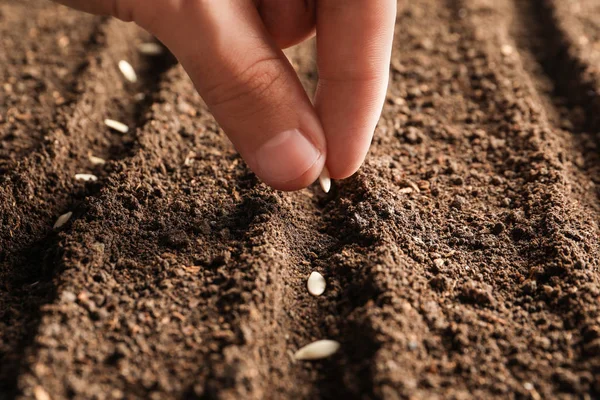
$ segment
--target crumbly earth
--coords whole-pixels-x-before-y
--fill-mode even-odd
[[[600,155],[600,6],[596,0],[421,0],[400,3],[388,98],[367,161],[355,176],[337,183],[327,196],[316,186],[293,194],[273,191],[256,179],[232,148],[183,71],[168,54],[156,57],[139,55],[137,45],[153,38],[131,24],[85,15],[40,0],[0,0],[0,208],[0,398],[60,399],[179,398],[259,399],[304,398],[468,399],[473,398],[600,398],[600,241]],[[342,349],[328,360],[294,363],[292,353],[311,341],[325,338],[339,340]],[[310,92],[317,78],[313,42],[286,51]],[[311,271],[319,271],[328,279],[325,295],[314,298],[304,286]],[[141,77],[137,84],[126,83],[116,67],[121,58],[130,61]],[[102,122],[109,117],[132,127],[127,134],[110,131]],[[51,228],[58,217],[71,210],[74,216],[60,229]],[[75,181],[75,173],[94,173],[98,182]],[[107,159],[106,165],[92,165],[89,155]]]

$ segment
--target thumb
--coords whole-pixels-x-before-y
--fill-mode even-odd
[[[122,19],[135,21],[159,38],[177,57],[190,76],[203,99],[236,148],[252,170],[266,183],[277,189],[296,190],[307,186],[317,179],[325,163],[326,147],[324,133],[313,106],[302,87],[293,68],[268,34],[252,0],[194,1],[180,1],[162,0],[153,2],[152,8],[143,2],[131,0],[60,0],[65,4],[91,12],[114,15]]]

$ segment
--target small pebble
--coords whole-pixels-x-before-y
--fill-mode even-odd
[[[71,303],[75,302],[77,298],[75,294],[72,292],[68,291],[64,291],[63,293],[62,291],[60,298],[62,302],[67,303]]]
[[[95,175],[89,174],[76,174],[75,177],[76,180],[91,181],[97,181],[98,179]]]
[[[321,359],[326,358],[334,354],[338,351],[340,347],[340,343],[336,341],[332,340],[319,340],[305,346],[301,348],[293,355],[296,360],[317,360]]]
[[[129,131],[129,127],[126,125],[118,121],[110,119],[105,119],[104,121],[105,125],[114,130],[122,133],[126,133]]]
[[[119,69],[123,75],[129,82],[133,83],[137,82],[137,75],[131,64],[124,60],[120,60],[118,64]]]
[[[322,189],[325,193],[329,192],[331,188],[331,180],[328,169],[324,166],[320,176],[319,177],[319,182]]]
[[[142,54],[149,56],[156,56],[160,55],[164,52],[163,48],[160,44],[152,42],[148,42],[146,43],[142,43],[138,45],[138,51]]]
[[[71,212],[67,212],[59,217],[56,221],[53,227],[53,229],[57,229],[61,227],[68,222],[71,217],[73,213]]]
[[[326,282],[323,276],[319,272],[313,271],[310,275],[307,282],[307,287],[310,294],[314,296],[319,296],[324,293],[326,286]]]
[[[192,115],[194,111],[192,107],[186,102],[182,100],[178,102],[176,108],[178,112],[185,114]]]
[[[102,158],[90,155],[89,157],[89,161],[94,165],[104,165],[106,162],[107,161]]]

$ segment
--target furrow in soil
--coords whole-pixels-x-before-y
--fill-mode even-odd
[[[271,207],[254,188],[258,183],[241,162],[212,119],[182,68],[178,66],[169,70],[159,84],[144,125],[137,133],[138,144],[132,156],[115,163],[102,191],[81,204],[81,211],[59,244],[62,255],[58,263],[59,272],[54,281],[58,288],[57,300],[45,307],[35,341],[29,350],[25,369],[19,381],[20,392],[27,397],[40,386],[53,397],[73,395],[85,398],[108,392],[111,397],[194,396],[210,392],[209,378],[218,373],[209,367],[228,354],[228,348],[247,339],[237,321],[248,312],[247,303],[262,294],[253,290],[257,266],[238,268],[253,220],[267,214]]]
[[[334,201],[336,194],[326,195],[315,187],[296,193],[269,195],[260,201],[273,204],[263,218],[255,218],[249,233],[251,244],[245,251],[242,263],[233,266],[237,270],[251,265],[256,267],[256,289],[264,295],[258,300],[251,303],[248,316],[238,321],[250,339],[242,344],[228,347],[228,356],[211,365],[213,371],[206,385],[214,397],[284,398],[331,398],[351,396],[371,390],[368,371],[355,367],[354,361],[358,359],[368,360],[371,355],[360,326],[354,326],[350,335],[342,335],[338,327],[347,325],[341,321],[356,307],[357,301],[362,305],[369,296],[368,286],[356,285],[351,281],[354,276],[351,266],[357,266],[357,260],[340,263],[340,253],[357,257],[356,248],[371,239],[352,232],[354,227],[344,208]],[[317,79],[314,41],[287,51],[288,58],[296,68],[308,94],[313,94]],[[330,359],[317,361],[295,361],[292,354],[301,347],[319,339],[333,339],[341,342],[341,350]],[[320,272],[327,281],[326,293],[319,297],[310,296],[307,289],[307,279],[312,271]],[[232,370],[237,371],[235,380],[229,375]],[[335,219],[327,218],[328,213],[339,217]],[[355,352],[363,346],[367,351]]]
[[[54,119],[57,108],[72,100],[70,89],[86,56],[86,52],[92,44],[90,40],[101,23],[99,19],[48,3],[33,1],[4,1],[0,6],[0,45],[2,49],[0,60],[2,67],[0,74],[0,168],[0,175],[9,169],[9,165],[37,149],[43,144],[43,134],[57,127]]]
[[[537,1],[526,3],[515,1],[513,11],[516,16],[512,32],[521,51],[524,69],[528,72],[542,99],[541,103],[553,130],[564,140],[562,144],[563,152],[558,155],[567,162],[567,183],[576,183],[567,187],[564,201],[578,205],[587,220],[585,224],[596,227],[600,221],[600,192],[597,185],[600,179],[600,158],[598,152],[600,121],[598,114],[600,106],[597,96],[600,85],[600,73],[596,65],[598,58],[595,48],[600,34],[600,18],[597,13],[599,4],[592,2],[582,2],[573,7],[566,7],[561,2],[547,1]],[[575,250],[570,250],[572,257],[564,256],[569,253],[561,248],[558,265],[565,264],[565,259],[576,257],[574,267],[584,271],[576,274],[568,274],[560,277],[578,290],[572,292],[568,302],[553,304],[555,312],[562,317],[573,334],[574,349],[569,366],[575,370],[574,378],[565,383],[561,373],[556,386],[567,392],[588,392],[596,396],[600,393],[600,381],[594,378],[598,373],[599,358],[595,349],[600,338],[598,293],[597,255],[591,261],[581,256],[581,245]],[[581,242],[581,235],[571,236],[572,232],[567,224],[564,231],[570,239]],[[590,246],[586,246],[585,250],[593,255],[598,253],[597,240]]]
[[[598,94],[600,90],[600,70],[597,66],[600,61],[600,54],[597,49],[600,38],[600,23],[598,3],[592,1],[582,1],[572,6],[555,1],[537,2],[532,3],[529,10],[524,10],[538,28],[539,39],[537,43],[531,47],[538,61],[550,81],[548,88],[552,95],[560,119],[558,123],[560,127],[573,133],[573,138],[579,146],[581,154],[575,161],[576,166],[587,174],[596,186],[589,188],[600,196],[597,185],[600,181],[600,158],[598,154],[598,143],[600,143],[600,98]]]
[[[260,196],[260,204],[268,205],[268,212],[254,218],[248,233],[248,242],[242,256],[232,265],[232,269],[247,269],[249,265],[255,270],[254,289],[262,296],[248,303],[249,313],[238,321],[248,340],[228,348],[226,357],[216,358],[210,366],[211,372],[205,387],[211,397],[233,397],[266,398],[279,396],[288,397],[306,397],[312,395],[317,373],[293,361],[293,351],[313,340],[324,338],[322,313],[324,299],[310,296],[306,287],[306,281],[311,271],[318,270],[326,275],[321,265],[317,265],[319,258],[334,243],[334,239],[318,231],[320,222],[319,197],[312,189],[297,193],[279,194],[275,193]],[[315,47],[312,41],[286,51],[286,55],[298,72],[305,89],[312,95],[316,82]],[[236,369],[235,379],[229,374]]]
[[[397,109],[395,126],[388,119],[382,139],[397,136],[408,142],[406,162],[400,158],[399,172],[413,181],[425,180],[423,186],[430,188],[430,197],[423,194],[414,207],[426,231],[415,234],[416,222],[402,224],[403,229],[392,229],[393,240],[402,250],[418,245],[406,254],[420,265],[403,274],[400,266],[409,260],[396,250],[395,256],[373,280],[385,289],[379,299],[389,297],[388,303],[363,313],[372,317],[371,324],[387,330],[372,366],[377,394],[400,392],[419,397],[463,395],[481,397],[514,393],[534,397],[594,391],[590,365],[580,365],[577,354],[582,344],[577,317],[595,315],[597,247],[594,240],[598,233],[596,218],[586,219],[585,215],[597,215],[596,199],[588,194],[589,180],[563,156],[577,156],[569,135],[554,128],[544,104],[549,100],[536,91],[518,53],[509,28],[515,13],[506,2],[447,2],[424,2],[408,5],[401,18],[396,49],[401,49],[402,58],[393,65],[396,79],[390,91],[404,94],[390,106]],[[410,202],[399,203],[400,216],[409,216]],[[395,356],[408,350],[414,353],[406,361]],[[404,231],[415,236],[398,241],[397,235]],[[429,269],[411,277],[415,270],[429,264]],[[380,154],[390,156],[390,144],[386,144]],[[376,140],[373,154],[379,154]],[[421,172],[410,177],[409,171]]]
[[[600,27],[598,15],[599,5],[593,1],[582,1],[572,5],[552,0],[537,0],[526,4],[515,3],[529,18],[527,28],[537,30],[538,41],[534,45],[533,50],[540,64],[553,83],[554,94],[562,104],[569,109],[569,118],[574,127],[570,130],[597,133],[600,129],[600,119],[598,115],[600,104],[598,93],[600,86],[600,71],[597,67],[600,57],[597,49],[600,32]]]
[[[27,156],[11,147],[11,158],[2,177],[0,215],[2,219],[0,230],[0,271],[3,289],[0,293],[0,311],[2,315],[0,334],[2,346],[0,350],[2,391],[8,393],[13,390],[23,349],[32,338],[31,334],[39,320],[39,307],[54,297],[54,288],[51,278],[60,251],[56,245],[60,237],[60,231],[68,228],[70,223],[59,229],[53,229],[53,224],[62,213],[71,212],[77,217],[79,204],[87,195],[92,195],[101,189],[103,177],[114,167],[110,164],[97,166],[90,161],[91,155],[109,158],[116,154],[125,155],[121,150],[132,146],[137,120],[130,118],[132,133],[127,138],[110,133],[101,120],[112,110],[130,110],[128,116],[142,109],[135,104],[134,95],[139,91],[152,91],[143,87],[145,67],[162,68],[162,62],[148,63],[137,54],[136,43],[152,39],[139,28],[113,20],[91,19],[91,35],[83,39],[60,25],[53,25],[52,18],[73,24],[75,19],[85,21],[87,17],[55,5],[34,14],[39,27],[49,23],[47,35],[60,42],[60,46],[82,47],[72,54],[82,56],[69,61],[62,72],[74,74],[71,80],[57,81],[50,95],[58,102],[52,106],[44,100],[45,92],[40,94],[41,105],[35,105],[45,120],[30,132],[40,135],[28,137],[33,147]],[[50,76],[61,64],[51,58],[52,68],[45,69],[39,60],[48,56],[48,48],[35,47],[31,52],[32,61],[41,81],[48,83],[52,81]],[[117,68],[119,59],[129,59],[141,72],[141,81],[136,85],[127,85]],[[97,182],[76,181],[75,174],[94,174],[101,179]],[[3,134],[13,128],[3,126]],[[9,62],[9,71],[17,65]],[[15,6],[26,11],[26,5]],[[22,107],[29,108],[30,104],[22,103]],[[86,41],[79,44],[75,39]]]

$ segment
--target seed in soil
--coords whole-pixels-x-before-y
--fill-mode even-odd
[[[514,49],[513,48],[511,45],[506,44],[501,47],[501,52],[504,56],[508,56],[512,54]]]
[[[138,45],[138,50],[141,54],[149,56],[156,56],[160,55],[164,52],[163,48],[160,44],[152,42],[148,42],[146,43],[142,43]]]
[[[321,359],[326,358],[334,354],[338,351],[340,347],[340,343],[336,341],[332,340],[318,340],[307,345],[301,348],[293,355],[296,360],[317,360]]]
[[[319,182],[322,189],[325,193],[329,193],[331,186],[331,180],[330,175],[328,169],[324,166],[322,171],[319,177]]]
[[[130,128],[126,125],[118,121],[110,119],[105,119],[104,121],[105,125],[114,130],[124,134],[128,132]]]
[[[309,293],[315,296],[319,296],[324,293],[326,286],[326,282],[323,276],[319,272],[313,271],[310,275],[307,282],[307,286]]]
[[[47,391],[41,386],[38,385],[34,387],[33,392],[33,393],[35,400],[50,400],[51,398]]]
[[[91,174],[76,174],[75,177],[76,180],[89,181],[97,181],[98,179],[95,175]]]
[[[107,162],[102,158],[90,155],[89,158],[90,162],[94,165],[103,165]]]
[[[137,75],[131,64],[124,60],[120,60],[122,61],[119,61],[118,66],[125,79],[132,83],[138,82],[137,81]]]
[[[72,212],[68,212],[62,215],[58,218],[53,226],[53,229],[57,229],[62,227],[62,226],[68,222],[72,215]]]

